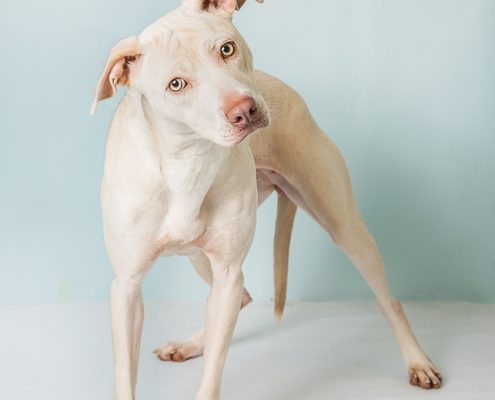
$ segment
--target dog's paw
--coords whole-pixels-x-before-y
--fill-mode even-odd
[[[418,386],[424,389],[439,389],[442,385],[443,379],[441,375],[436,369],[431,362],[429,362],[422,365],[411,365],[409,368],[409,380],[410,384],[414,386]]]
[[[203,346],[199,345],[194,342],[169,342],[166,346],[157,349],[153,352],[160,360],[164,361],[183,362],[187,360],[201,356],[203,353]]]

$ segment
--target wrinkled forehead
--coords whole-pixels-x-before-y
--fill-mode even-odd
[[[226,40],[234,40],[239,38],[239,34],[230,20],[214,14],[206,12],[200,12],[188,13],[181,10],[176,10],[163,17],[150,26],[139,35],[139,39],[144,49],[160,49],[163,54],[174,57],[181,56],[190,56],[197,57],[207,53],[219,45],[219,42]]]

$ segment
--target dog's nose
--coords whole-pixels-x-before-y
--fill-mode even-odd
[[[249,97],[245,97],[227,111],[226,114],[227,118],[231,124],[235,127],[240,129],[244,129],[252,126],[253,122],[256,122],[259,118],[259,111],[256,103],[253,98]]]

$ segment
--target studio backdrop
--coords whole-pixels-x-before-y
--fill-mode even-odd
[[[495,0],[268,0],[262,5],[250,0],[235,16],[235,23],[253,50],[255,66],[284,80],[302,94],[319,125],[332,137],[344,155],[352,177],[357,202],[381,250],[394,294],[404,300],[447,300],[495,302]],[[110,48],[122,38],[136,34],[154,20],[177,6],[180,0],[120,0],[71,2],[59,0],[0,0],[0,70],[0,304],[16,304],[108,301],[112,271],[104,250],[99,197],[106,132],[119,99],[101,103],[94,118],[88,115],[95,87]],[[303,212],[298,212],[290,251],[289,300],[364,300],[372,296],[354,267],[320,227]],[[196,300],[205,298],[208,290],[185,258],[161,259],[145,280],[144,299]],[[274,197],[259,209],[256,237],[244,267],[246,286],[256,300],[269,301],[272,296],[272,248],[275,214]]]

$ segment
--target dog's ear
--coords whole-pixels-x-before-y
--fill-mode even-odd
[[[244,4],[247,0],[200,0],[195,2],[200,2],[200,9],[204,11],[208,11],[212,8],[222,10],[232,15],[235,10],[239,10]],[[265,0],[256,0],[257,2],[261,3]]]
[[[140,43],[136,35],[122,40],[114,46],[110,52],[106,65],[102,73],[96,89],[95,98],[91,108],[91,116],[96,110],[97,103],[102,100],[109,98],[115,95],[117,90],[117,85],[125,85],[129,86],[131,79],[131,74],[135,72],[138,67],[140,56],[143,54]]]

